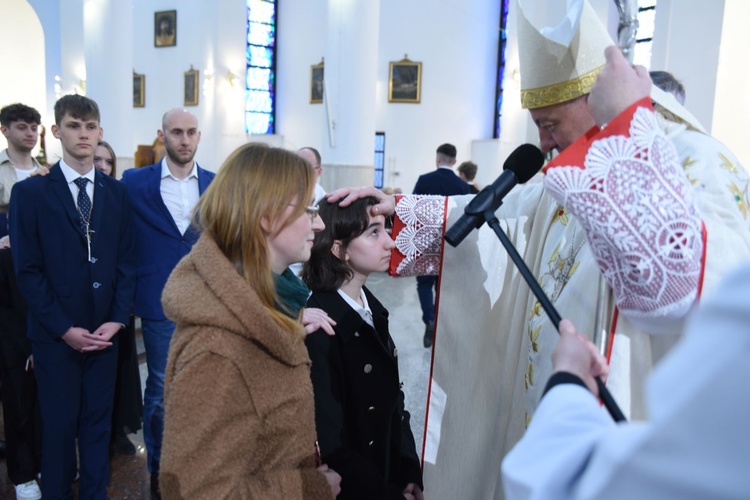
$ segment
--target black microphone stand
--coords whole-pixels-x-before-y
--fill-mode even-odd
[[[490,198],[490,203],[483,206],[474,207],[466,206],[465,214],[481,216],[494,231],[529,286],[559,333],[559,325],[562,318],[553,305],[506,234],[502,229],[492,207]],[[615,422],[625,422],[626,418],[614,399],[598,375],[595,379],[601,400]]]

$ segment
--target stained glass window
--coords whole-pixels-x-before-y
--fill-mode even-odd
[[[649,68],[651,60],[654,32],[655,28],[656,0],[638,0],[638,29],[636,35],[636,42],[633,61],[636,64]]]
[[[275,134],[275,58],[276,18],[277,0],[247,0],[247,38],[245,86],[246,90],[245,109],[245,129],[248,134]]]
[[[495,107],[495,111],[493,133],[493,138],[499,138],[501,133],[501,123],[503,96],[503,80],[506,64],[507,28],[507,17],[509,0],[501,0],[500,21],[499,19],[500,32],[498,54],[498,63]]]
[[[384,170],[385,148],[385,132],[375,132],[375,151],[374,164],[375,168],[374,187],[382,190],[384,179]]]

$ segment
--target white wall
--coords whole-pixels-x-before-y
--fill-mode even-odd
[[[750,169],[750,152],[747,146],[748,127],[745,123],[750,110],[750,73],[747,69],[747,52],[750,47],[750,31],[747,27],[747,22],[750,17],[750,3],[745,0],[725,0],[724,18],[716,79],[716,97],[714,109],[712,133],[735,153],[745,168]],[[692,93],[690,88],[688,94]]]
[[[44,35],[41,23],[35,12],[26,0],[2,0],[3,4],[0,19],[0,31],[3,35],[3,43],[0,43],[0,68],[4,68],[0,80],[0,107],[19,102],[37,109],[44,117],[46,109],[44,51]],[[0,135],[0,150],[5,148],[5,139]],[[49,128],[50,122],[43,120],[44,124]]]
[[[500,0],[409,0],[379,0],[380,9],[377,57],[376,130],[386,132],[386,161],[385,184],[411,190],[418,175],[433,169],[435,148],[443,141],[457,145],[460,161],[472,158],[472,143],[483,144],[478,179],[484,185],[495,179],[506,155],[521,142],[538,142],[527,112],[520,109],[518,84],[513,75],[519,64],[515,40],[514,1],[511,6],[503,120],[503,136],[498,147],[485,143],[492,135],[499,26]],[[247,137],[244,132],[245,1],[179,2],[172,0],[118,0],[132,5],[133,59],[118,61],[117,50],[111,56],[118,62],[146,76],[146,107],[128,109],[134,124],[122,155],[132,155],[137,145],[153,142],[164,111],[183,104],[183,73],[192,66],[200,71],[202,86],[208,69],[212,76],[198,106],[190,109],[197,114],[203,134],[196,159],[204,166],[215,171],[232,149],[248,140],[261,140],[293,149],[308,144],[324,149],[328,138],[325,104],[309,104],[310,65],[319,63],[326,47],[327,20],[328,0],[284,0],[279,4],[278,19],[276,100],[277,104],[277,136]],[[688,106],[707,126],[716,128],[718,137],[742,154],[736,116],[745,116],[750,107],[744,100],[743,58],[747,43],[740,21],[747,18],[746,3],[741,0],[720,0],[709,9],[702,0],[658,0],[657,31],[652,67],[672,71],[687,84]],[[41,19],[46,37],[29,37],[36,44],[43,43],[47,50],[45,69],[60,72],[65,91],[71,91],[86,75],[83,45],[83,0],[41,1],[3,0],[21,5],[32,4]],[[422,100],[420,104],[387,103],[388,64],[405,56],[423,63]],[[153,42],[153,12],[177,9],[177,47],[155,48]],[[614,7],[609,0],[591,0],[597,11],[612,25]],[[335,149],[323,162],[338,163]],[[226,78],[229,70],[238,78],[232,87]],[[115,114],[102,109],[103,124]],[[722,24],[734,34],[720,37]],[[35,80],[47,83],[48,96],[51,75]],[[115,0],[86,0],[90,2],[106,2]]]

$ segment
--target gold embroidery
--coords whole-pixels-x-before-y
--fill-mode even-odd
[[[530,337],[531,341],[532,349],[534,353],[538,353],[539,349],[538,344],[538,340],[541,330],[542,326],[540,325],[535,328],[531,330],[530,331]]]
[[[744,218],[747,219],[748,215],[748,205],[746,201],[746,193],[733,183],[731,183],[728,187],[734,198]]]
[[[557,104],[568,101],[589,93],[599,73],[604,68],[602,66],[588,73],[567,81],[533,89],[521,90],[521,100],[522,108],[527,109],[533,109]]]
[[[722,162],[720,166],[720,167],[733,173],[737,173],[738,169],[736,165],[727,157],[723,154],[719,153],[720,158],[721,156]]]
[[[699,163],[693,157],[689,156],[688,156],[683,160],[682,165],[683,169],[687,169],[697,163]]]
[[[567,216],[567,212],[563,207],[559,206],[553,217],[552,221],[553,225],[558,219],[562,224],[567,226],[569,221],[568,214]]]

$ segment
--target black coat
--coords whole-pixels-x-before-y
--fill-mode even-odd
[[[422,487],[421,467],[410,425],[410,415],[404,408],[404,396],[400,386],[396,349],[388,330],[388,312],[366,288],[365,293],[373,315],[374,329],[335,292],[314,292],[308,301],[308,306],[322,309],[337,322],[335,336],[330,336],[320,330],[308,336],[306,342],[312,363],[311,373],[315,398],[316,428],[323,462],[342,476],[341,493],[336,499],[403,499],[402,491],[408,483],[415,483]]]

